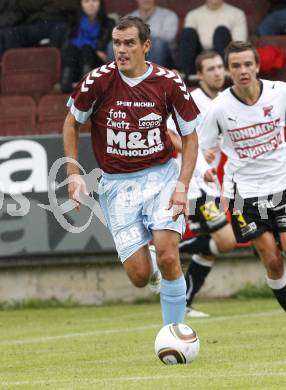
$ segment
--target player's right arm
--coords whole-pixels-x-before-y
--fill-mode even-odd
[[[73,160],[78,161],[78,153],[79,135],[80,123],[77,122],[73,114],[68,113],[65,119],[63,130],[63,134],[64,148],[65,156]],[[67,163],[67,172],[68,176],[75,174],[79,174],[79,170],[78,166],[69,160]]]
[[[84,77],[78,84],[67,104],[71,111],[67,115],[64,123],[63,132],[64,150],[67,161],[67,174],[69,181],[68,190],[70,199],[74,201],[77,209],[80,209],[80,193],[88,194],[85,182],[79,171],[78,160],[78,150],[79,140],[80,124],[86,122],[92,113],[93,107],[97,97],[95,92],[95,88],[90,87],[94,83],[91,72]]]
[[[86,184],[85,184],[84,180],[80,174],[78,164],[75,163],[78,161],[78,153],[79,135],[80,123],[75,120],[74,114],[68,113],[65,120],[63,130],[63,135],[64,149],[65,155],[68,159],[66,167],[67,169],[67,174],[69,181],[68,188],[69,198],[74,201],[77,209],[81,208],[80,207],[80,193],[84,193],[87,194]]]

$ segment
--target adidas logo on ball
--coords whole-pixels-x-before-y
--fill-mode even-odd
[[[176,324],[172,323],[164,326],[159,332],[156,337],[155,342],[155,351],[161,361],[165,364],[184,364],[192,362],[198,355],[200,347],[199,339],[196,333],[192,328],[185,324],[180,323]]]

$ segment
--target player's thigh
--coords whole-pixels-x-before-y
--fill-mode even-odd
[[[236,244],[236,240],[233,231],[231,224],[228,223],[219,229],[211,233],[211,236],[215,241],[217,245],[220,252],[223,252],[232,250]]]
[[[139,287],[145,286],[149,281],[152,270],[150,255],[150,253],[147,245],[145,245],[137,250],[137,251],[127,258],[123,263],[124,268],[129,278],[133,283]]]
[[[179,246],[178,246],[181,236],[178,232],[170,230],[154,230],[153,233],[153,239],[154,245],[156,249],[157,258],[157,262],[163,276],[167,279],[171,279],[179,277],[182,274],[179,253]]]
[[[131,181],[123,181],[109,180],[102,178],[100,184],[103,189],[101,189],[99,198],[102,210],[115,243],[116,249],[122,262],[126,260],[134,254],[141,248],[148,244],[151,238],[151,234],[143,223],[143,217],[142,213],[143,205],[136,193],[136,187],[133,192],[129,190],[133,184]]]
[[[280,241],[283,252],[286,254],[286,232],[281,232],[280,234],[279,232]]]
[[[173,210],[169,209],[169,203],[177,182],[177,178],[179,171],[177,162],[172,158],[169,162],[162,166],[157,168],[150,177],[150,180],[146,179],[145,189],[146,193],[153,189],[153,193],[151,197],[146,197],[144,204],[144,216],[143,223],[148,230],[153,232],[158,231],[174,231],[182,236],[185,230],[185,223],[184,216],[180,215],[176,221],[173,220]]]
[[[228,200],[231,219],[231,224],[237,243],[244,243],[255,240],[257,238],[262,236],[266,231],[271,231],[272,227],[271,221],[268,217],[261,216],[258,206],[254,204],[258,198],[253,198],[243,199],[238,196],[237,195],[237,199],[232,199]]]

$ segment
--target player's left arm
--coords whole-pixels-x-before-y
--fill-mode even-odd
[[[182,161],[180,174],[178,180],[178,182],[183,184],[187,193],[190,181],[196,164],[198,152],[198,138],[195,130],[190,134],[182,137]]]
[[[181,153],[182,151],[182,141],[180,136],[172,131],[173,130],[167,129],[168,134],[170,137],[172,143],[174,147],[176,152]]]
[[[181,167],[180,174],[178,178],[175,190],[172,195],[170,199],[169,208],[173,207],[174,214],[173,219],[176,220],[180,214],[184,214],[187,220],[189,213],[188,206],[188,202],[187,195],[190,181],[196,164],[198,149],[198,140],[196,131],[194,130],[192,133],[182,137],[182,162]]]
[[[182,161],[181,168],[177,183],[176,188],[171,197],[169,207],[174,209],[174,215],[173,219],[176,220],[180,214],[184,214],[186,219],[188,218],[188,201],[187,196],[189,185],[196,163],[198,151],[198,137],[195,129],[199,121],[200,112],[192,98],[188,92],[180,76],[177,76],[173,81],[171,93],[172,116],[179,134],[182,140]]]
[[[196,164],[195,169],[197,169],[203,177],[206,182],[215,182],[216,179],[217,169],[209,165],[205,157],[200,148],[201,147],[198,147],[198,151],[197,160]],[[167,130],[170,137],[173,145],[178,153],[182,153],[182,138],[176,133],[168,128]]]

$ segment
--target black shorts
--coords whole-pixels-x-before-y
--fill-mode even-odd
[[[264,197],[242,198],[237,192],[235,199],[229,199],[229,208],[231,212],[231,221],[233,229],[237,242],[241,242],[241,243],[250,241],[258,237],[266,231],[271,231],[275,234],[281,232],[286,232],[286,190],[279,193],[273,194]]]
[[[211,197],[202,190],[202,196],[196,199],[190,199],[190,207],[189,226],[193,233],[207,235],[216,231],[220,229],[228,223],[225,213],[220,201],[220,197]]]

